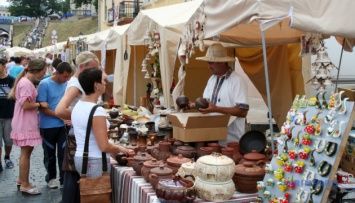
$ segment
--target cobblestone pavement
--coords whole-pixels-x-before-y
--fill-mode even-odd
[[[43,150],[42,146],[35,147],[31,157],[30,172],[30,182],[36,185],[36,189],[37,188],[43,192],[38,195],[33,195],[23,194],[18,190],[15,182],[18,176],[19,172],[19,166],[20,148],[15,146],[14,145],[10,156],[15,166],[11,169],[6,169],[4,166],[3,156],[1,159],[4,169],[0,174],[0,203],[16,203],[20,202],[27,203],[33,202],[40,203],[57,203],[61,202],[61,189],[49,189],[45,180],[46,171],[43,164]],[[4,151],[1,153],[4,154]]]

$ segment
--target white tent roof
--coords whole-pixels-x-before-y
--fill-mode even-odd
[[[174,66],[180,37],[184,26],[193,13],[195,13],[201,4],[202,0],[196,0],[194,1],[184,3],[147,10],[142,10],[131,24],[128,30],[128,41],[130,45],[144,45],[144,36],[146,32],[156,30],[160,35],[160,40],[161,46],[159,50],[160,67],[165,67],[161,69],[163,93],[166,106],[172,106],[172,103],[170,95],[170,87],[172,83]]]
[[[26,48],[20,47],[12,47],[10,48],[6,48],[6,55],[8,56],[12,55],[10,56],[18,56],[16,57],[24,56],[24,55],[28,56],[32,55],[32,51]]]
[[[105,41],[107,38],[108,34],[109,34],[111,29],[109,29],[96,33],[95,34],[90,40],[87,40],[88,48],[90,50],[103,50],[101,49],[105,48]]]

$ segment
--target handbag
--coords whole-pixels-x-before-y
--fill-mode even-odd
[[[62,167],[62,171],[67,172],[77,172],[75,166],[74,162],[74,158],[76,151],[76,144],[75,135],[73,134],[67,134],[66,139],[66,143],[63,160]],[[71,133],[73,130],[74,129],[71,129]]]
[[[79,181],[80,193],[80,199],[81,203],[95,203],[100,202],[111,203],[111,191],[112,193],[111,185],[111,181],[107,171],[107,162],[106,153],[102,152],[102,172],[103,170],[102,176],[94,178],[87,178],[86,175],[87,172],[89,141],[93,115],[96,109],[100,105],[95,105],[91,111],[89,116],[87,128],[83,155],[82,170],[81,176]]]

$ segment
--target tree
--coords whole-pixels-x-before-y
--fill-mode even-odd
[[[74,4],[75,2],[75,7],[78,8],[82,6],[82,5],[91,4],[92,4],[92,0],[73,0]]]
[[[10,4],[10,5],[8,9],[12,16],[19,16],[23,15],[31,17],[34,17],[47,16],[56,12],[57,13],[61,11],[62,7],[59,1],[57,0],[45,0],[47,1],[39,0],[8,0]]]

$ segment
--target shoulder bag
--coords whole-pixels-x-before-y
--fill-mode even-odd
[[[82,170],[81,176],[79,181],[80,193],[80,199],[81,203],[95,203],[100,202],[111,203],[111,191],[112,193],[111,185],[111,181],[107,171],[107,162],[106,153],[102,152],[102,172],[103,170],[102,176],[94,178],[87,178],[86,175],[87,171],[89,144],[89,140],[92,123],[93,115],[98,105],[93,107],[90,113],[87,126],[85,142],[83,155]]]

